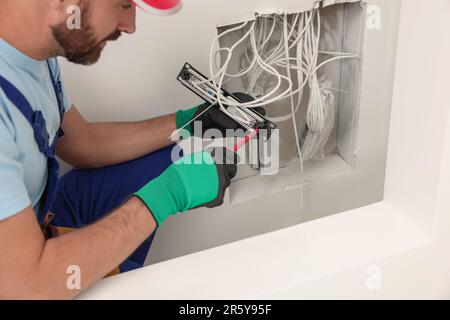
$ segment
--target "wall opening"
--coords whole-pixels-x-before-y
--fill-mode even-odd
[[[361,2],[322,6],[310,11],[287,14],[274,13],[257,14],[255,20],[248,22],[243,28],[241,23],[218,27],[220,49],[235,47],[227,68],[224,87],[231,92],[246,92],[257,98],[264,96],[274,88],[278,78],[257,64],[253,68],[249,68],[254,61],[255,42],[263,60],[280,74],[290,78],[292,82],[293,102],[287,97],[265,105],[266,115],[279,126],[279,158],[280,170],[275,176],[262,176],[257,165],[240,165],[238,176],[230,188],[230,200],[233,205],[282,191],[352,172],[357,167],[357,152],[356,147],[357,137],[363,40],[366,12],[366,6]],[[289,88],[288,82],[282,81],[280,87],[266,101],[283,93]],[[221,66],[225,64],[230,53],[225,50],[219,52]],[[248,144],[247,149],[247,157],[254,155],[255,144]],[[303,166],[299,162],[297,143],[301,146]],[[296,139],[292,114],[295,114],[298,135]],[[284,44],[288,37],[289,60]],[[290,73],[287,72],[286,61],[289,61]],[[247,35],[250,35],[237,46],[234,46]],[[244,76],[233,77],[249,70]]]

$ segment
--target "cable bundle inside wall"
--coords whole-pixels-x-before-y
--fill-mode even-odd
[[[294,104],[289,113],[268,118],[273,122],[280,123],[296,119],[296,115],[302,104],[307,104],[306,117],[306,131],[296,134],[296,138],[304,137],[296,143],[301,147],[298,153],[305,152],[303,162],[320,156],[334,126],[334,95],[331,89],[333,84],[324,77],[320,78],[319,73],[324,66],[339,60],[358,58],[357,54],[329,51],[321,51],[319,45],[321,37],[321,19],[320,8],[309,11],[290,15],[284,14],[276,14],[257,16],[255,20],[236,25],[219,34],[212,44],[210,50],[210,71],[211,77],[217,85],[215,89],[218,97],[217,102],[222,108],[226,105],[233,105],[248,108],[264,106],[268,109],[285,102]],[[244,90],[257,99],[251,102],[238,104],[220,95],[219,88],[238,79],[245,84]],[[231,46],[218,48],[217,43],[224,37],[233,34],[241,33],[243,37],[237,38]],[[237,65],[239,70],[233,73],[229,70]],[[319,63],[323,56],[331,57]],[[294,130],[297,124],[293,120]]]
[[[323,158],[326,147],[334,128],[338,100],[334,92],[339,84],[324,71],[325,67],[344,60],[359,59],[359,54],[326,47],[322,40],[329,30],[323,30],[322,26],[321,7],[312,10],[293,14],[280,14],[256,15],[255,19],[223,28],[210,47],[210,78],[213,82],[217,105],[226,113],[225,106],[237,106],[245,108],[266,107],[268,119],[284,127],[288,126],[288,121],[292,122],[292,130],[288,133],[294,136],[296,153],[300,162],[300,178],[299,185],[303,186],[303,163],[309,160]],[[252,102],[238,103],[220,94],[220,89],[224,85],[228,91],[244,91],[256,98]]]

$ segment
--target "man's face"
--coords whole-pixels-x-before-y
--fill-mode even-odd
[[[77,64],[88,65],[96,63],[99,59],[104,48],[108,41],[113,41],[119,38],[122,32],[133,33],[135,29],[136,9],[130,0],[80,0],[78,4],[80,8],[81,16],[80,15],[81,28],[69,29],[66,20],[52,27],[53,36],[59,48],[60,53],[70,61]],[[64,15],[69,18],[68,14]]]

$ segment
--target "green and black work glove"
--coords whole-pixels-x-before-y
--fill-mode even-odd
[[[150,210],[159,227],[169,216],[195,208],[202,207],[212,208],[223,204],[226,189],[230,186],[231,180],[237,174],[237,155],[234,153],[224,148],[213,149],[211,153],[205,151],[192,154],[183,157],[171,165],[157,178],[150,182],[135,194]]]
[[[202,128],[201,137],[203,137],[204,132],[209,129],[217,129],[225,136],[227,128],[235,130],[241,128],[237,122],[221,111],[217,105],[210,107],[210,103],[205,103],[201,105],[187,110],[179,110],[176,114],[176,119],[177,129],[185,128],[192,135],[194,135],[194,122],[198,121],[202,123]],[[253,101],[254,98],[244,93],[234,93],[233,95],[244,103]],[[252,108],[257,112],[264,116],[265,112],[264,108],[258,107],[259,108]],[[193,118],[195,121],[191,122]],[[195,132],[195,134],[201,134],[196,132]],[[204,112],[207,108],[208,110]]]

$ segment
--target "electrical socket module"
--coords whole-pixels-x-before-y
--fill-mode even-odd
[[[220,92],[220,95],[226,97],[232,101],[238,103],[246,103],[223,89],[218,90],[216,84],[190,65],[189,63],[185,63],[177,78],[182,84],[201,98],[206,102],[212,105],[217,103],[217,92]],[[270,132],[278,126],[276,124],[270,121],[260,114],[250,108],[235,106],[225,106],[226,112],[220,108],[226,114],[231,114],[233,120],[235,120],[244,130],[252,132],[255,130],[267,130],[268,137],[270,136]]]

